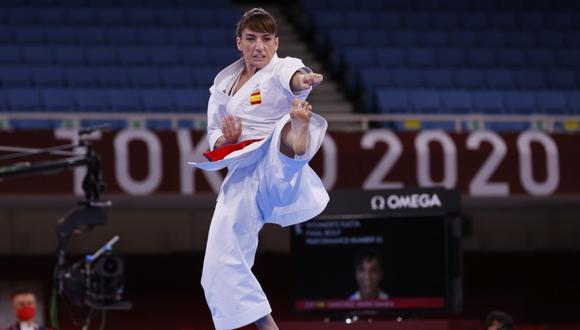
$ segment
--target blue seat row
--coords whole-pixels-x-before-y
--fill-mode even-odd
[[[580,90],[580,71],[576,72],[565,70],[496,70],[460,69],[456,70],[434,69],[419,70],[415,69],[381,69],[374,68],[360,70],[358,78],[358,86],[364,90],[371,91],[380,88],[419,88],[442,89],[477,89],[510,90],[522,89],[527,90],[543,90],[547,89],[560,90]]]
[[[83,45],[87,46],[100,45],[126,46],[133,45],[155,46],[160,45],[203,45],[214,46],[233,45],[235,41],[235,32],[233,27],[212,27],[214,24],[203,27],[162,27],[158,28],[148,27],[137,28],[133,27],[102,27],[98,26],[74,28],[65,26],[53,27],[31,26],[0,26],[0,45],[18,45],[22,46],[31,45]],[[229,24],[233,26],[234,22]]]
[[[153,89],[134,90],[130,89],[108,89],[104,90],[94,89],[0,89],[0,111],[9,112],[123,112],[131,113],[140,112],[170,112],[205,113],[209,96],[208,88],[202,89],[175,89],[171,90]]]
[[[139,46],[129,47],[115,47],[111,46],[89,47],[74,46],[52,47],[48,46],[14,47],[0,46],[0,65],[15,65],[19,64],[40,65],[56,64],[64,67],[74,65],[114,65],[137,66],[153,65],[160,66],[190,65],[227,65],[238,59],[240,55],[234,45],[220,47],[183,47],[161,46],[143,47]]]
[[[423,90],[382,89],[376,91],[376,104],[380,113],[393,113],[466,114],[471,113],[494,114],[522,114],[526,115],[535,113],[548,114],[580,114],[580,92],[559,92],[551,91],[529,92],[483,91],[450,90],[446,91]]]
[[[69,87],[73,88],[84,87],[100,87],[104,88],[115,87],[132,87],[136,88],[159,87],[173,88],[188,87],[198,87],[208,88],[213,83],[213,79],[222,67],[203,66],[199,67],[169,67],[165,68],[145,67],[132,68],[120,67],[71,67],[65,69],[53,66],[35,67],[0,67],[0,87],[5,88],[30,87],[36,86],[40,88],[51,87]]]
[[[482,30],[477,32],[457,30],[446,31],[440,30],[428,30],[422,31],[393,29],[389,30],[343,28],[330,30],[326,34],[326,48],[339,49],[346,47],[359,46],[363,47],[378,46],[407,47],[436,47],[481,48],[501,49],[502,48],[523,49],[544,48],[548,49],[555,48],[580,49],[580,32],[540,31],[527,31],[523,30],[511,31]]]
[[[371,10],[509,10],[569,10],[580,9],[580,4],[574,0],[512,0],[508,1],[500,0],[392,0],[388,1],[380,0],[319,0],[315,1],[307,0],[301,0],[300,3],[306,10],[327,9],[356,10],[356,9]]]
[[[404,28],[415,30],[446,29],[453,30],[476,30],[486,29],[509,30],[517,29],[536,30],[548,29],[553,30],[572,30],[580,27],[580,14],[576,12],[501,12],[443,11],[435,12],[426,10],[400,12],[394,11],[319,10],[314,12],[311,18],[311,24],[321,31],[325,31],[331,29],[347,27],[354,28],[397,29]]]
[[[121,7],[89,8],[77,6],[71,7],[30,7],[0,8],[0,22],[7,26],[14,25],[37,25],[47,27],[52,25],[87,26],[95,25],[100,26],[137,26],[141,27],[160,26],[168,26],[207,27],[218,26],[231,27],[238,21],[242,14],[239,10],[219,8],[208,9],[204,8],[173,8],[166,6],[161,8],[141,7]]]
[[[395,48],[377,47],[373,48],[347,47],[340,54],[342,59],[334,59],[338,63],[342,63],[343,67],[352,70],[362,67],[402,67],[406,66],[415,67],[462,67],[485,68],[522,68],[526,67],[539,68],[557,68],[557,67],[580,70],[580,50],[532,50],[526,51],[510,49],[506,50],[473,49],[443,48],[430,49],[426,48]]]
[[[40,6],[59,7],[71,7],[86,6],[91,8],[128,6],[129,7],[145,7],[149,6],[158,7],[182,7],[186,8],[190,7],[197,8],[226,8],[231,6],[231,0],[3,0],[0,5],[4,8],[13,7],[36,7]]]

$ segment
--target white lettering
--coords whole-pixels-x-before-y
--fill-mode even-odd
[[[194,149],[190,131],[185,129],[181,129],[177,131],[177,139],[180,155],[180,188],[181,194],[188,195],[192,195],[195,191],[195,174],[198,169],[187,163],[188,161],[199,162],[206,161],[202,154],[203,152],[207,151],[208,145],[207,138],[205,134],[198,142]],[[221,174],[217,171],[201,171],[207,180],[214,193],[218,192],[223,181]]]
[[[162,153],[160,140],[155,134],[150,131],[141,129],[137,130],[127,129],[119,132],[114,140],[115,161],[115,174],[120,187],[127,193],[135,195],[146,195],[155,191],[161,182],[162,176]],[[149,172],[146,178],[141,181],[137,181],[131,178],[129,167],[129,143],[132,141],[143,141],[147,147],[147,159]]]

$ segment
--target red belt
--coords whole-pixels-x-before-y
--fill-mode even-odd
[[[249,145],[255,142],[262,140],[263,139],[254,139],[250,140],[246,140],[236,144],[228,145],[218,148],[217,148],[212,151],[206,152],[202,154],[210,161],[216,161],[224,159],[226,156],[235,151],[240,150]]]

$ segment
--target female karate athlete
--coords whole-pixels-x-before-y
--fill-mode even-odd
[[[204,155],[211,161],[192,165],[205,170],[217,170],[227,167],[228,173],[219,192],[216,206],[209,231],[201,281],[216,330],[234,329],[253,323],[260,329],[279,329],[271,316],[271,308],[264,292],[251,271],[258,243],[258,234],[265,222],[286,226],[306,221],[317,215],[326,207],[329,197],[321,181],[308,164],[321,145],[328,124],[323,118],[311,112],[311,106],[304,100],[312,88],[323,81],[322,75],[314,73],[297,58],[279,58],[276,53],[279,44],[275,19],[263,9],[252,9],[244,14],[238,24],[236,43],[243,57],[219,73],[215,78],[208,104],[208,138],[211,151]]]

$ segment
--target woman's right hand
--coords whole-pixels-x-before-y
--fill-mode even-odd
[[[232,115],[227,115],[222,119],[221,126],[223,135],[217,141],[215,147],[220,147],[224,145],[237,143],[240,136],[242,132],[242,125],[241,120],[239,117]]]

